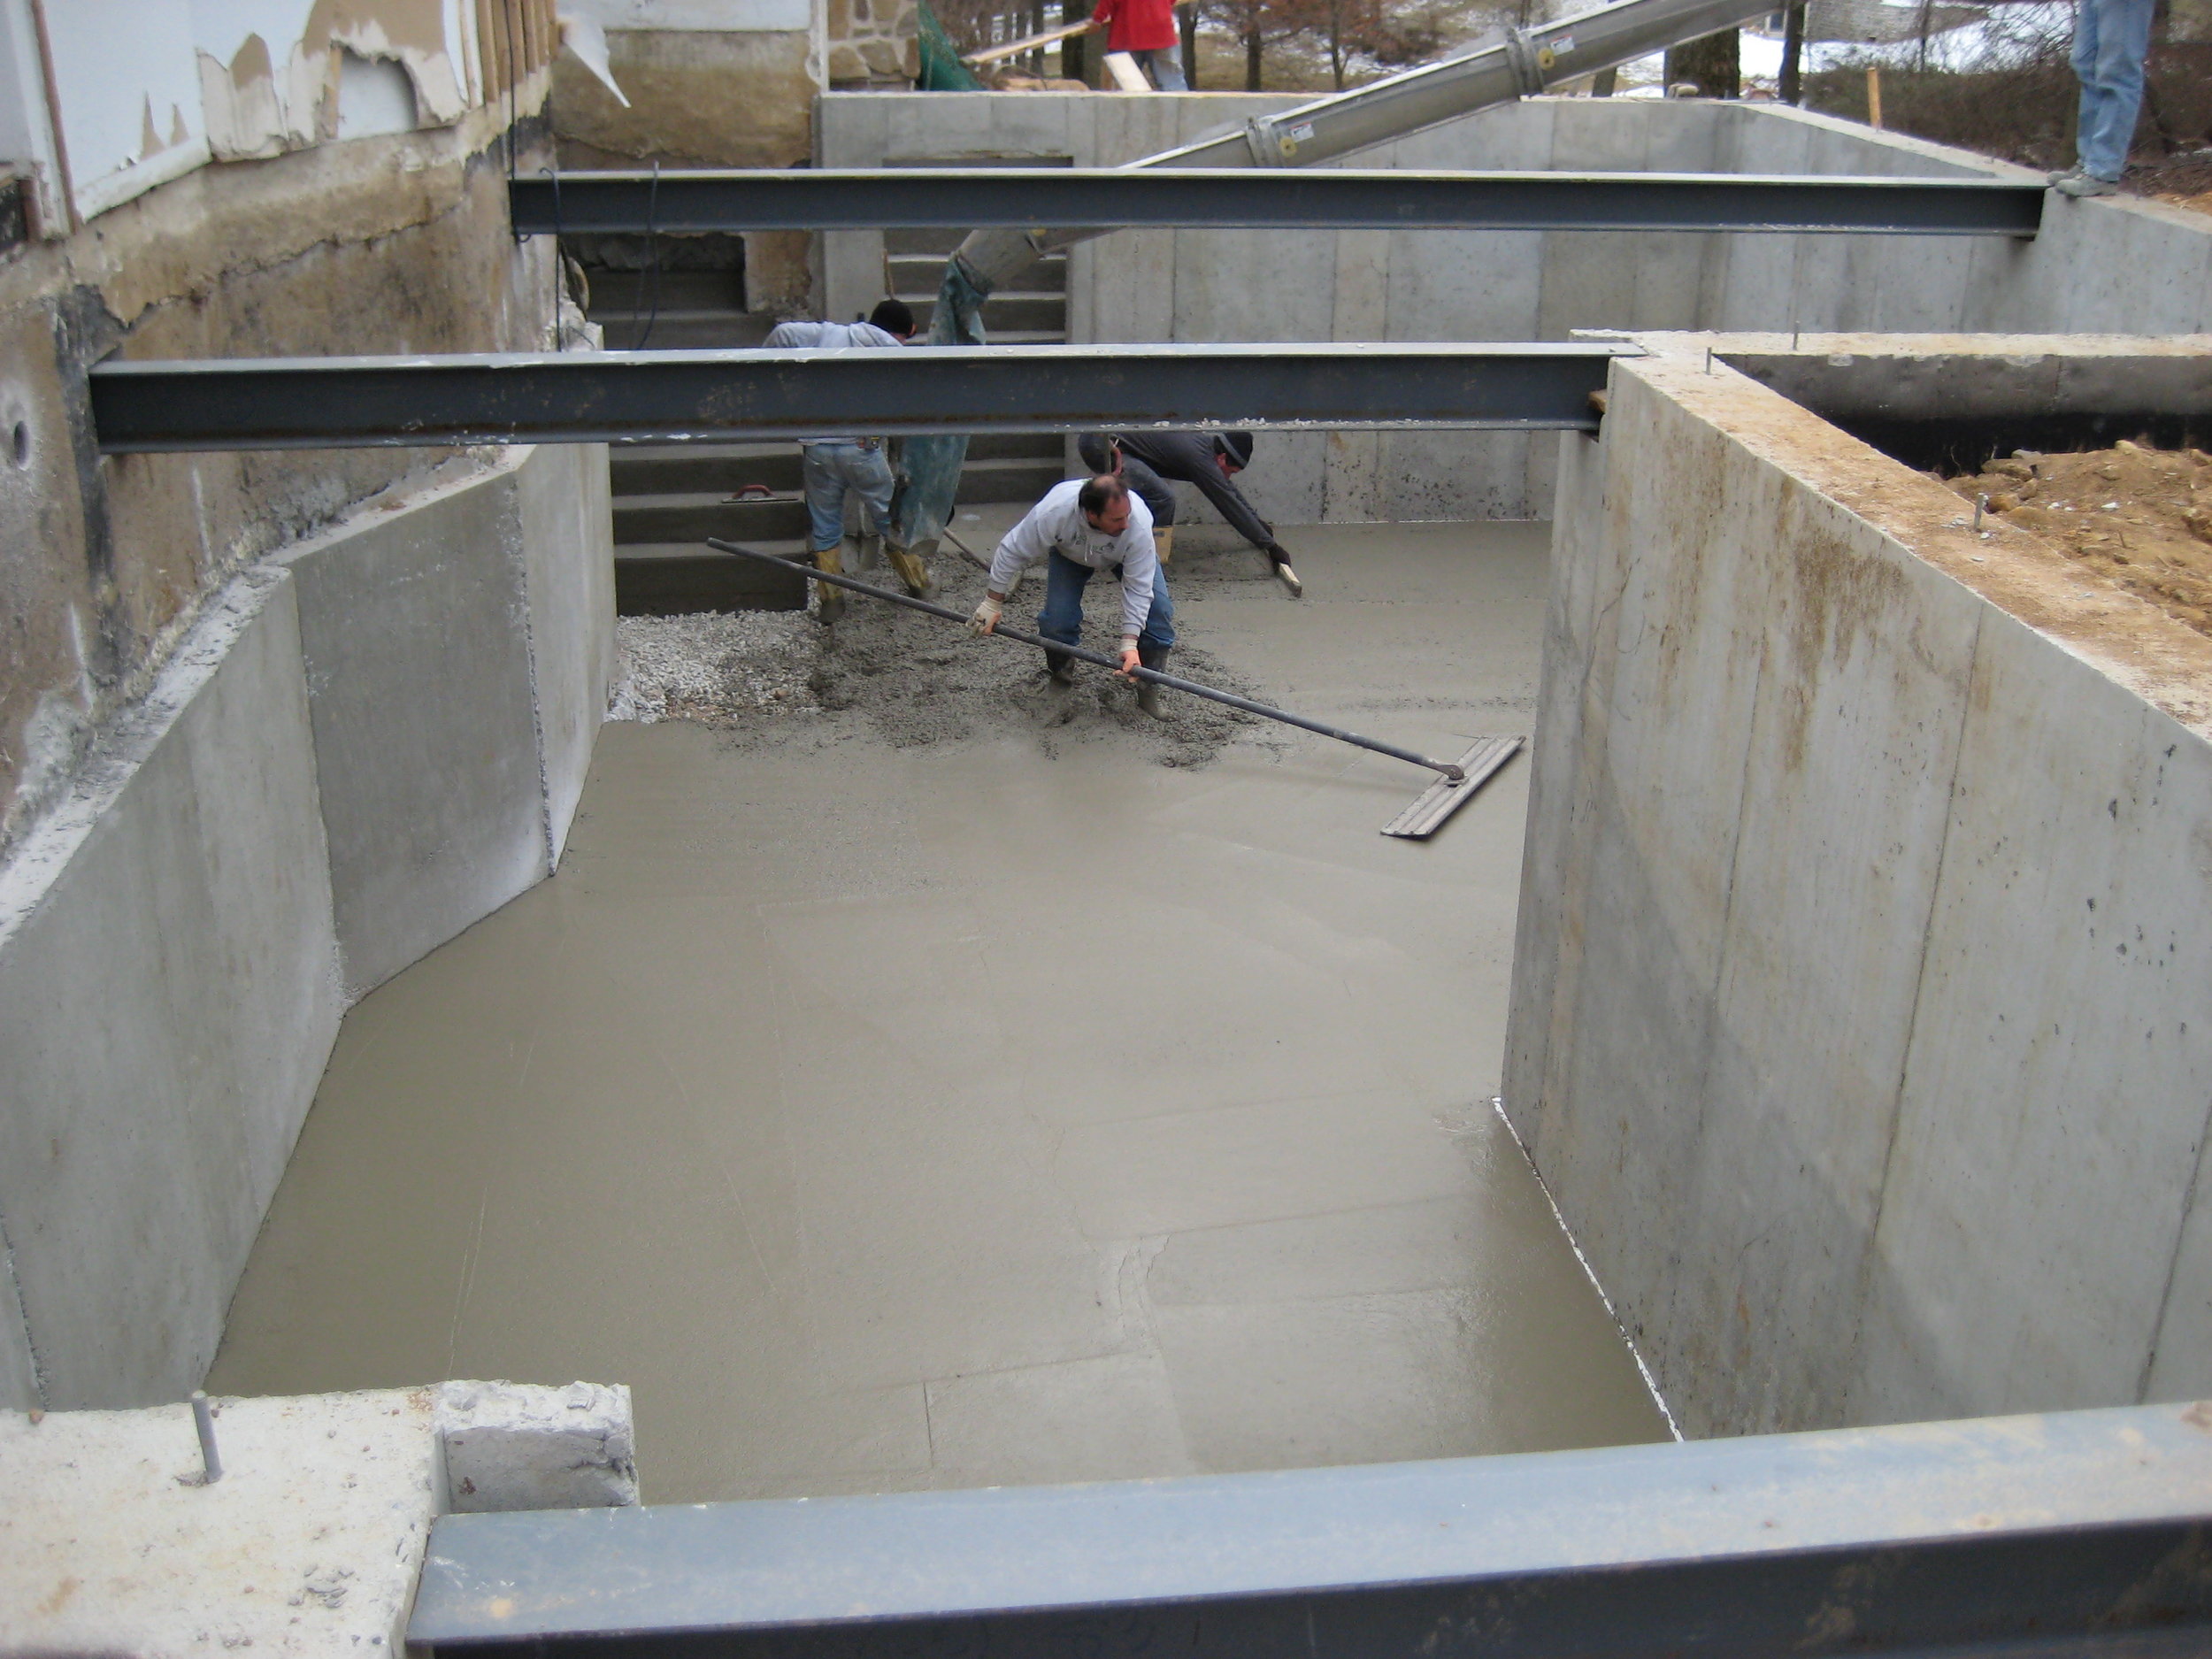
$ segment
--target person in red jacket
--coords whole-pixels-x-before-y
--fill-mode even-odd
[[[1092,30],[1109,29],[1107,50],[1129,53],[1147,72],[1157,90],[1185,92],[1188,88],[1180,59],[1180,37],[1172,0],[1099,0],[1091,23]]]

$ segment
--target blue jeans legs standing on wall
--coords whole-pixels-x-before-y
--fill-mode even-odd
[[[849,489],[858,495],[863,504],[863,531],[883,535],[890,527],[889,511],[895,480],[880,445],[847,442],[808,442],[801,445],[802,475],[810,521],[811,549],[816,554],[841,545],[843,536],[845,495]]]
[[[2078,154],[2083,170],[2099,179],[2116,182],[2124,172],[2141,102],[2154,0],[2079,0],[2070,64],[2081,85],[2078,132]]]
[[[1054,551],[1048,556],[1046,600],[1038,619],[1038,632],[1047,639],[1070,646],[1079,643],[1082,614],[1082,596],[1094,571]],[[1141,645],[1164,650],[1173,644],[1172,607],[1163,574],[1156,569],[1151,605],[1141,638]],[[1115,601],[1119,605],[1119,587],[1116,582]]]
[[[1180,48],[1138,50],[1130,54],[1141,66],[1148,72],[1156,89],[1164,92],[1179,92],[1188,90],[1181,58]]]

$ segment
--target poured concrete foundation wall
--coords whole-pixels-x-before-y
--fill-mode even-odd
[[[0,1277],[0,1403],[84,1407],[174,1400],[196,1384],[212,1356],[231,1294],[314,1092],[346,1002],[548,874],[572,815],[612,668],[611,557],[603,450],[508,450],[495,466],[386,498],[279,562],[242,572],[188,633],[144,702],[102,739],[68,800],[26,840],[0,880],[0,1237],[13,1281]]]
[[[1069,264],[1070,338],[1079,342],[1465,341],[1565,339],[1573,329],[1750,328],[2178,332],[2212,327],[2212,220],[2154,203],[2052,199],[2037,240],[1611,233],[1125,231],[1075,248]],[[1946,176],[2028,174],[1985,158],[1794,110],[1724,102],[1539,98],[1473,115],[1348,158],[1341,165],[1556,171],[1655,171]],[[852,167],[964,155],[1057,155],[1084,165],[1118,165],[1302,101],[1283,96],[974,94],[825,97],[820,117],[820,165]],[[1240,484],[1268,517],[1287,523],[1544,517],[1550,513],[1554,440],[1516,434],[1349,433],[1269,436]],[[823,236],[829,315],[864,311],[882,287],[881,235],[849,233]]]
[[[1602,435],[1564,440],[1505,1079],[1506,1108],[1686,1431],[1731,1433],[2185,1397],[2212,1391],[2212,1204],[2200,1202],[2212,1057],[2200,966],[2212,938],[2212,642],[2127,595],[2085,584],[2058,553],[2016,530],[1976,535],[1955,496],[1721,365],[1705,371],[1701,340],[1617,365]],[[1985,360],[2079,353],[2111,377],[2126,345],[1992,340]],[[2212,370],[2212,342],[2139,350]],[[1844,336],[1803,342],[1816,360],[1873,344]]]

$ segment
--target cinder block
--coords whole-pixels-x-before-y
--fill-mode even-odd
[[[630,1390],[624,1385],[603,1386],[579,1381],[560,1388],[501,1381],[449,1381],[441,1387],[434,1421],[444,1457],[449,1508],[456,1513],[624,1506],[639,1502]]]

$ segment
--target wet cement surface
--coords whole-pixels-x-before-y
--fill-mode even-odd
[[[561,873],[378,990],[352,1011],[233,1310],[211,1391],[311,1392],[466,1377],[626,1381],[635,1391],[643,1491],[654,1502],[1111,1478],[1525,1450],[1662,1438],[1664,1426],[1517,1149],[1494,1116],[1528,773],[1517,760],[1426,846],[1376,833],[1425,781],[1409,766],[1302,735],[1240,734],[1206,765],[1172,764],[1111,723],[1057,743],[1018,699],[1002,729],[919,747],[804,721],[757,736],[675,724],[607,726]],[[1300,530],[1301,604],[1233,557],[1170,567],[1185,632],[1282,704],[1439,753],[1531,723],[1543,595],[1544,534],[1533,526]]]

